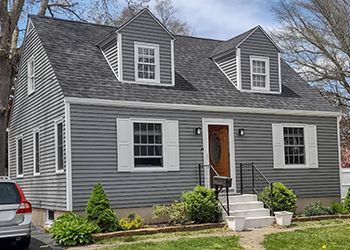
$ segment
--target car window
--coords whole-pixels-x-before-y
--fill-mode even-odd
[[[9,204],[19,204],[20,202],[20,197],[16,187],[14,183],[0,183],[0,205]]]

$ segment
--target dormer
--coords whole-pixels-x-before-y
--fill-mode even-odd
[[[281,77],[281,50],[267,33],[263,30],[261,26],[258,26],[240,35],[219,44],[212,53],[211,57],[225,75],[237,89],[243,92],[255,92],[262,93],[279,94],[282,92]]]
[[[98,45],[119,81],[128,83],[143,84],[165,86],[175,86],[174,53],[174,37],[158,19],[147,9],[142,9],[137,15],[120,27],[114,32],[102,40]]]

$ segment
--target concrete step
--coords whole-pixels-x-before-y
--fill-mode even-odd
[[[261,217],[247,217],[245,220],[245,224],[244,228],[246,229],[253,228],[259,228],[266,227],[271,225],[275,222],[275,218],[271,216],[263,216]]]
[[[241,210],[259,209],[265,208],[262,202],[256,201],[251,201],[249,202],[242,202],[230,203],[229,207],[230,209],[230,211]]]
[[[229,199],[230,203],[247,202],[258,201],[257,199],[257,195],[253,194],[245,194],[241,195],[234,195],[229,197]]]
[[[270,211],[268,209],[262,208],[259,208],[257,209],[238,210],[234,210],[234,211],[230,209],[230,215],[235,216],[243,216],[247,218],[248,217],[261,217],[270,216]]]

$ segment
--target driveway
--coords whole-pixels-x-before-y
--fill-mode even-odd
[[[63,248],[54,245],[52,240],[49,235],[40,229],[33,227],[32,232],[32,237],[30,247],[27,249],[32,250],[63,250]],[[18,250],[18,249],[14,243],[4,240],[0,240],[0,249],[13,250]]]

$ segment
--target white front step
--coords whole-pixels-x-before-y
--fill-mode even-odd
[[[230,209],[230,215],[235,216],[243,216],[247,218],[248,217],[263,217],[268,216],[270,215],[270,211],[268,209],[262,208],[257,208],[259,209],[255,209],[239,210],[234,210],[234,211]]]
[[[257,209],[264,208],[264,206],[262,202],[256,201],[252,201],[248,202],[244,202],[230,203],[229,205],[230,211],[240,210],[244,210]]]
[[[229,196],[229,199],[230,203],[247,202],[259,201],[257,199],[257,195],[253,194],[242,194],[244,195],[239,195]]]
[[[244,228],[246,229],[253,228],[259,228],[266,227],[271,225],[275,222],[275,218],[271,216],[264,216],[262,217],[251,217],[245,218],[245,224]]]

